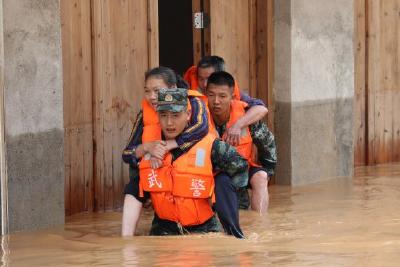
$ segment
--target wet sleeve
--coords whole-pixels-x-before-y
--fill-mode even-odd
[[[142,143],[143,125],[143,115],[142,111],[140,111],[137,116],[134,124],[133,125],[132,131],[127,145],[123,151],[122,156],[123,161],[133,166],[137,166],[138,160],[135,154],[132,149],[136,149],[136,147]]]
[[[255,98],[253,98],[246,94],[242,92],[240,94],[240,100],[247,103],[249,107],[249,108],[255,106],[260,105],[265,106],[264,102],[262,100]]]
[[[191,116],[190,125],[185,128],[184,132],[177,137],[176,140],[177,143],[182,152],[185,152],[191,148],[195,144],[208,134],[208,119],[207,114],[206,107],[203,101],[196,97],[189,97],[192,112]]]
[[[273,176],[277,161],[277,150],[274,136],[265,123],[260,121],[254,124],[250,125],[250,130],[253,142],[257,148],[257,155],[258,163],[261,164],[263,168],[268,172],[268,176]]]
[[[211,158],[214,172],[224,172],[231,177],[233,184],[237,187],[241,187],[247,185],[248,179],[248,165],[247,160],[242,157],[237,151],[234,147],[222,141],[223,140],[216,139],[213,144],[212,149]]]

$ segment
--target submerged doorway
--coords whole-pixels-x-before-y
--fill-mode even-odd
[[[272,67],[273,63],[272,38],[273,29],[272,19],[273,1],[253,0],[214,1],[208,0],[177,0],[173,1],[145,0],[115,0],[93,1],[61,0],[64,100],[65,156],[65,211],[67,215],[83,212],[117,210],[123,205],[123,186],[129,181],[128,166],[122,162],[121,154],[129,138],[136,116],[140,110],[143,93],[145,71],[158,65],[165,65],[181,73],[203,56],[212,54],[222,56],[227,64],[227,70],[239,80],[241,88],[255,97],[261,98],[270,108],[268,119],[273,126],[272,79]],[[210,19],[205,29],[193,28],[193,14],[204,9]],[[179,23],[174,27],[175,18]]]

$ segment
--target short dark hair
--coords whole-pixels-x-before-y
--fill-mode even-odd
[[[204,68],[213,67],[215,71],[224,71],[225,69],[225,62],[223,58],[218,56],[214,56],[216,55],[212,56],[207,56],[203,57],[199,62],[198,61],[197,68]]]
[[[178,88],[180,88],[189,89],[189,85],[179,74],[175,75],[177,76],[177,82],[176,84]]]
[[[175,72],[171,69],[167,67],[159,66],[160,67],[156,67],[149,70],[145,73],[145,81],[146,81],[150,78],[155,77],[163,80],[168,87],[171,87],[177,84],[177,76]]]
[[[233,88],[235,83],[233,76],[229,73],[224,71],[219,71],[211,74],[208,79],[207,86],[211,84],[218,85],[226,85],[230,88]]]

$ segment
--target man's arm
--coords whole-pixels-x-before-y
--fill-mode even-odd
[[[243,117],[236,121],[236,123],[226,130],[223,139],[228,143],[235,146],[239,144],[240,134],[242,129],[249,126],[254,123],[260,120],[268,113],[268,109],[264,105],[263,101],[251,97],[246,94],[241,93],[241,101],[245,102],[249,105],[249,109],[248,109]]]
[[[277,161],[277,150],[274,136],[268,128],[264,122],[260,121],[250,126],[250,130],[253,142],[257,148],[258,163],[261,164],[268,174],[268,176],[273,176]]]
[[[157,158],[162,159],[164,155],[167,151],[166,150],[166,145],[164,141],[160,140],[143,144],[142,145],[143,125],[143,114],[141,110],[138,114],[133,127],[129,141],[127,145],[122,154],[123,161],[133,166],[137,166],[139,159],[145,155],[146,153],[150,153],[153,157]]]
[[[140,111],[137,116],[134,124],[133,125],[132,131],[127,145],[123,151],[122,157],[124,162],[129,164],[133,166],[137,166],[138,160],[138,159],[135,152],[137,147],[142,143],[143,125],[143,113],[144,112]]]
[[[213,144],[212,149],[212,153],[211,158],[214,172],[224,172],[232,178],[233,184],[237,187],[242,187],[247,185],[248,179],[248,165],[247,160],[242,157],[233,146],[230,145],[223,141],[216,139]]]
[[[241,93],[241,101],[242,101],[247,103],[249,108],[246,112],[245,116],[242,117],[237,123],[239,122],[241,124],[242,128],[245,127],[249,126],[254,123],[264,118],[268,112],[268,110],[262,100],[255,98],[253,98],[248,95],[244,93]]]

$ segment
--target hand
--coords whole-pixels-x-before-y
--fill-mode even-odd
[[[145,146],[145,151],[149,153],[150,153],[150,155],[161,160],[163,159],[165,155],[168,151],[167,149],[166,142],[164,141],[153,141],[155,142],[146,143]]]
[[[227,129],[226,130],[222,138],[224,141],[233,146],[235,146],[239,145],[239,143],[241,132],[242,129],[235,123],[233,126]]]
[[[160,159],[153,157],[151,157],[150,160],[150,162],[152,169],[157,169],[161,167],[162,165],[162,161]]]

